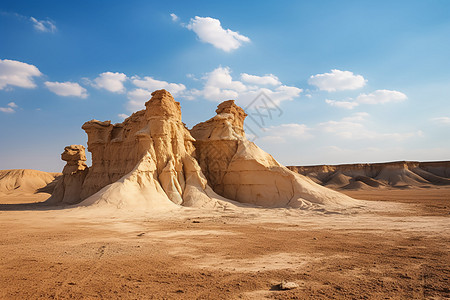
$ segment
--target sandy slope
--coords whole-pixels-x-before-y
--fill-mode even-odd
[[[28,169],[15,169],[11,170],[0,170],[0,203],[24,203],[41,202],[47,199],[53,190],[61,173],[51,173]]]

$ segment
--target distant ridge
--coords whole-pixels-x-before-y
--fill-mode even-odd
[[[423,187],[439,185],[450,185],[450,161],[421,162],[415,161],[394,161],[396,162],[347,164],[333,165],[293,166],[288,166],[289,169],[293,171],[308,177],[317,183],[335,189],[347,189],[358,190],[384,188],[400,188]]]
[[[41,192],[52,193],[55,184],[61,173],[52,173],[29,169],[12,169],[10,170],[0,170],[0,193],[8,194],[13,192],[16,193],[32,193]]]

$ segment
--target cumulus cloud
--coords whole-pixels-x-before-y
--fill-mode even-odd
[[[30,17],[30,20],[33,24],[33,26],[37,31],[42,32],[48,32],[52,33],[56,32],[56,26],[53,21],[47,20],[37,20],[36,18],[32,17]]]
[[[196,16],[195,18],[191,18],[190,23],[185,27],[190,30],[194,31],[198,37],[202,42],[208,43],[212,45],[217,48],[227,52],[237,49],[241,46],[243,42],[250,42],[250,39],[247,37],[229,29],[222,28],[220,21],[216,19],[209,17],[200,17]]]
[[[179,18],[176,14],[172,13],[170,15],[172,19],[172,21],[176,22],[180,19]]]
[[[175,97],[183,95],[184,91],[186,90],[186,86],[184,84],[174,83],[170,83],[166,81],[157,80],[149,76],[142,78],[138,76],[133,76],[131,79],[132,82],[137,88],[128,92],[127,96],[129,100],[127,106],[130,111],[134,111],[140,109],[142,109],[146,101],[148,101],[151,97],[151,93],[156,90],[161,89],[165,89],[171,93]]]
[[[0,107],[0,112],[7,113],[13,113],[17,111],[15,110],[19,107],[13,102],[9,102],[11,103],[8,103],[6,107]]]
[[[270,77],[272,80],[263,79],[258,86],[252,85],[247,85],[238,80],[234,80],[231,74],[231,69],[227,67],[218,67],[203,77],[204,83],[203,89],[199,90],[191,90],[190,93],[195,96],[199,96],[203,97],[207,100],[214,101],[223,101],[229,99],[237,100],[238,104],[244,107],[251,103],[259,95],[263,93],[270,99],[272,103],[277,104],[283,101],[292,100],[300,95],[302,89],[292,86],[282,85],[276,76]],[[260,78],[264,78],[265,76],[248,75],[247,79],[254,80]],[[278,80],[278,84],[274,86],[273,81],[274,77]]]
[[[100,89],[105,89],[111,92],[118,93],[124,93],[125,91],[124,83],[127,79],[127,77],[124,73],[112,72],[106,72],[99,74],[99,76],[93,80],[93,86]]]
[[[134,111],[139,110],[143,108],[146,101],[148,101],[151,97],[151,93],[153,92],[143,89],[139,88],[128,92],[127,97],[129,100],[127,104],[127,109],[130,111]]]
[[[330,92],[346,90],[354,90],[358,89],[362,87],[366,84],[367,80],[361,75],[356,75],[349,71],[344,71],[333,69],[331,73],[317,74],[309,77],[308,83],[317,87],[321,90],[324,90]]]
[[[203,98],[206,100],[219,102],[231,99],[236,100],[238,104],[244,107],[250,103],[263,92],[269,99],[271,104],[278,104],[283,101],[292,100],[300,95],[303,90],[294,86],[283,85],[276,76],[271,74],[263,76],[252,75],[245,73],[244,78],[249,79],[251,83],[235,80],[232,75],[230,67],[219,67],[204,75],[200,80],[203,84],[202,89],[187,89],[185,85],[180,83],[172,83],[165,81],[155,79],[149,76],[141,77],[135,76],[131,77],[131,81],[136,88],[127,92],[127,97],[129,101],[126,108],[132,111],[143,108],[144,103],[150,99],[153,91],[160,89],[166,89],[175,97],[187,100],[191,100],[197,97]],[[190,74],[189,78],[196,77]]]
[[[356,99],[356,101],[360,103],[371,104],[381,104],[391,102],[399,102],[403,101],[407,99],[406,95],[398,91],[386,90],[377,90],[372,93],[368,94],[360,94]]]
[[[18,61],[5,59],[3,60],[0,59],[0,91],[8,86],[15,86],[25,88],[32,88],[37,87],[33,80],[35,76],[36,77],[42,76],[42,74],[36,66]]]
[[[178,94],[186,89],[185,85],[181,84],[174,83],[170,83],[166,81],[157,80],[151,77],[147,76],[143,78],[137,77],[139,76],[135,76],[133,77],[132,78],[132,83],[136,86],[140,88],[146,89],[153,92],[155,90],[161,89],[165,89],[169,91],[174,96]]]
[[[222,101],[228,99],[234,99],[238,98],[239,92],[243,92],[247,90],[247,88],[242,82],[238,81],[234,81],[232,77],[230,68],[226,67],[219,67],[208,73],[202,78],[206,81],[203,89],[199,91],[195,90],[191,92],[195,95],[202,96],[206,99],[213,101]]]
[[[72,96],[77,97],[84,98],[88,97],[87,90],[81,86],[77,83],[71,82],[51,82],[47,81],[44,83],[47,88],[54,93],[60,96]]]
[[[124,114],[118,114],[118,117],[122,119],[125,119],[129,117],[128,115]]]
[[[361,94],[357,96],[355,100],[351,98],[346,101],[339,101],[326,99],[325,102],[332,106],[349,109],[352,109],[361,104],[382,104],[392,102],[400,102],[406,100],[407,96],[401,92],[388,90],[377,90],[373,92],[368,94]]]
[[[353,101],[339,101],[326,99],[325,102],[330,105],[336,107],[348,109],[352,109],[359,105],[359,104]]]
[[[252,75],[246,73],[242,73],[241,76],[241,80],[245,82],[260,85],[280,85],[281,83],[276,75],[270,74],[264,76],[260,76]]]

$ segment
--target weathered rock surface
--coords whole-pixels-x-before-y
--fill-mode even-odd
[[[79,203],[81,200],[81,194],[82,186],[89,169],[86,164],[85,148],[81,145],[69,145],[71,146],[66,146],[64,151],[61,155],[61,159],[67,162],[63,170],[63,175],[59,180],[51,197],[47,201],[47,203],[61,203],[70,204]]]
[[[192,127],[191,134],[195,139],[196,155],[202,170],[214,191],[223,197],[241,202],[270,207],[308,207],[314,204],[343,205],[350,205],[355,203],[353,199],[344,195],[322,187],[305,177],[291,171],[279,163],[270,155],[265,152],[253,143],[247,140],[243,129],[243,125],[246,115],[243,109],[234,104],[233,100],[222,102],[216,111],[217,115],[209,120]]]
[[[298,284],[294,282],[282,281],[279,285],[279,289],[282,290],[290,290],[298,288],[299,286]]]
[[[305,166],[292,166],[288,168],[310,178],[314,181],[320,184],[331,188],[340,189],[359,189],[392,188],[418,187],[436,185],[450,185],[450,161],[428,162],[404,161],[398,162],[377,163],[355,164],[329,165]]]
[[[180,104],[174,100],[170,93],[164,90],[159,90],[152,93],[152,98],[145,104],[146,109],[133,114],[122,123],[112,125],[110,121],[103,122],[94,120],[85,123],[82,127],[88,135],[88,149],[92,154],[92,164],[80,189],[80,200],[86,199],[81,205],[104,204],[110,204],[120,207],[128,206],[151,207],[161,207],[174,205],[195,206],[215,206],[224,204],[223,198],[218,195],[209,187],[196,159],[192,156],[195,151],[193,144],[193,138],[181,120]]]
[[[145,104],[146,109],[133,114],[122,123],[112,125],[109,120],[104,122],[93,120],[85,123],[82,127],[88,135],[88,149],[92,154],[92,167],[79,170],[81,158],[73,167],[76,173],[69,172],[70,158],[65,169],[62,187],[54,192],[53,203],[74,203],[85,199],[80,205],[112,205],[118,207],[136,207],[169,208],[179,205],[198,207],[224,207],[235,201],[269,207],[309,207],[315,204],[344,205],[354,205],[355,201],[347,196],[320,186],[309,179],[290,170],[280,164],[271,156],[246,139],[243,127],[246,115],[243,109],[234,104],[233,100],[225,101],[218,106],[217,115],[208,121],[198,124],[190,132],[181,121],[180,104],[174,100],[170,93],[164,90],[159,90],[152,93],[152,98]],[[81,176],[75,177],[80,171],[87,172],[85,179],[80,183]],[[69,191],[75,196],[66,196]]]

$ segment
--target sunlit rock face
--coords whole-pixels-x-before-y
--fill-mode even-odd
[[[82,201],[81,196],[82,186],[89,169],[86,164],[85,148],[81,145],[71,145],[65,147],[64,151],[61,155],[61,159],[67,162],[63,170],[63,175],[59,180],[51,196],[47,201],[49,203],[57,203],[74,204]]]
[[[82,127],[88,135],[88,149],[92,154],[92,165],[88,170],[85,165],[84,148],[77,158],[77,164],[71,157],[72,150],[66,150],[62,158],[68,161],[67,172],[74,166],[79,166],[76,172],[85,172],[72,184],[68,183],[64,185],[64,196],[52,197],[54,202],[75,203],[84,200],[81,205],[89,205],[102,203],[113,204],[118,207],[131,206],[171,207],[175,205],[202,207],[216,207],[230,204],[231,200],[268,207],[307,207],[317,204],[342,204],[353,199],[318,185],[301,175],[294,173],[280,164],[271,156],[246,139],[243,127],[246,113],[231,100],[221,103],[216,110],[217,115],[208,121],[198,124],[190,132],[181,120],[180,103],[175,101],[170,93],[164,90],[159,90],[152,93],[152,98],[145,104],[146,108],[133,114],[122,123],[116,124],[94,120],[85,123]]]
[[[249,203],[269,207],[306,207],[316,204],[331,204],[336,205],[353,202],[352,199],[344,195],[322,187],[316,184],[309,179],[293,172],[280,164],[270,155],[251,142],[246,139],[243,126],[246,115],[243,109],[236,105],[233,100],[222,102],[216,111],[217,115],[205,122],[198,124],[192,128],[191,133],[195,139],[196,155],[202,170],[213,190],[224,197],[244,203]]]
[[[133,114],[122,123],[112,125],[110,121],[102,121],[93,120],[85,123],[82,127],[88,135],[88,149],[92,155],[92,165],[79,188],[80,194],[78,202],[95,194],[107,186],[121,180],[124,176],[128,176],[129,180],[121,188],[121,193],[125,194],[124,186],[139,190],[150,197],[158,198],[162,201],[170,201],[176,204],[192,206],[206,206],[217,195],[207,186],[207,182],[196,160],[192,155],[194,153],[193,138],[181,120],[180,104],[174,100],[170,93],[164,90],[159,90],[152,93],[152,98],[145,104],[146,109]],[[128,184],[130,180],[138,186]]]

